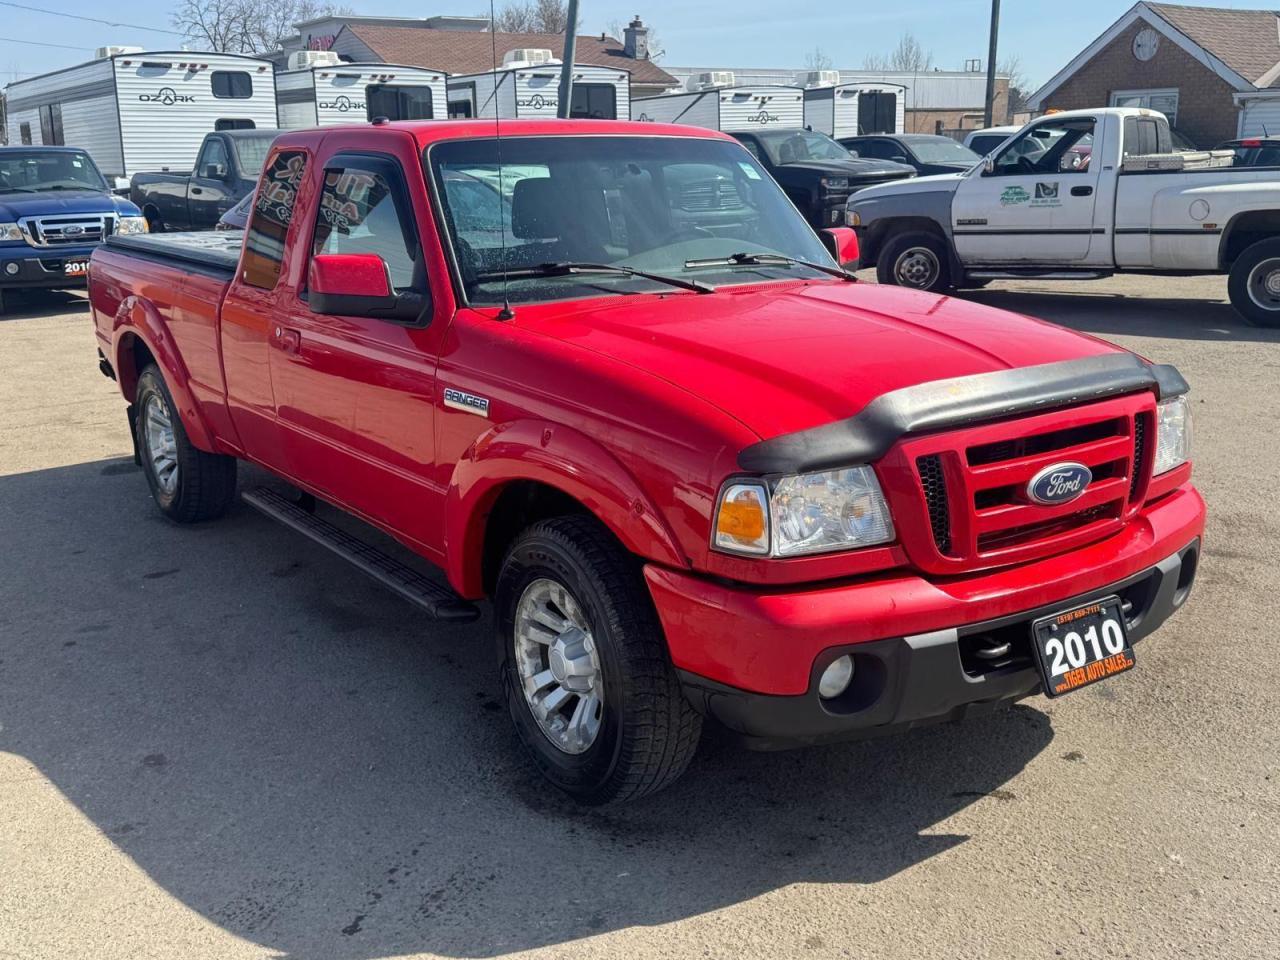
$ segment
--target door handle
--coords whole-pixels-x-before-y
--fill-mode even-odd
[[[278,325],[274,327],[270,343],[290,356],[300,353],[301,341],[300,331],[282,327]]]
[[[1073,186],[1070,191],[1072,196],[1084,197],[1092,195],[1094,187],[1085,185],[1086,186]]]
[[[192,187],[190,193],[193,195],[201,195],[203,192],[201,188],[196,187]]]

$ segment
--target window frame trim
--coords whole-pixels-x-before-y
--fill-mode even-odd
[[[246,70],[217,69],[210,72],[210,90],[212,97],[216,100],[251,100],[254,96],[254,87],[252,74]],[[218,78],[224,76],[229,77],[242,76],[246,79],[249,88],[248,93],[242,96],[238,96],[233,93],[225,95],[218,94],[216,89]],[[230,85],[235,85],[229,81]]]
[[[268,288],[252,283],[246,277],[245,258],[249,252],[249,242],[251,229],[257,209],[257,193],[262,184],[262,177],[283,154],[300,154],[304,159],[304,169],[294,196],[292,210],[296,211],[297,204],[307,186],[307,181],[316,158],[312,150],[300,145],[282,145],[269,151],[252,194],[254,198],[245,226],[245,235],[234,284],[257,291],[259,296],[274,296],[279,290],[282,282],[286,282],[289,265],[288,252],[291,234],[295,227],[295,219],[292,214],[282,242],[282,248],[278,271],[274,284]]]

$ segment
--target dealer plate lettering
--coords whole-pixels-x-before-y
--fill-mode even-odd
[[[86,274],[88,267],[88,260],[68,260],[64,262],[64,276],[82,276]]]
[[[1137,662],[1128,639],[1120,598],[1114,596],[1037,620],[1032,627],[1032,641],[1046,696],[1061,696],[1133,668]]]

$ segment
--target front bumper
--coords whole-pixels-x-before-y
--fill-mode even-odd
[[[764,748],[845,739],[994,709],[1038,691],[1040,682],[1029,648],[1029,622],[1045,614],[1116,593],[1127,602],[1130,637],[1136,642],[1154,630],[1185,601],[1195,575],[1204,520],[1204,501],[1188,484],[1149,506],[1118,535],[1063,555],[979,575],[933,579],[897,574],[853,583],[781,592],[725,585],[650,566],[645,573],[687,696],[697,706]],[[831,661],[847,653],[855,656],[855,680],[849,691],[832,702],[817,696],[817,679]],[[974,650],[993,641],[1012,643],[1011,659],[992,665],[976,657]]]
[[[73,245],[39,248],[28,246],[0,246],[0,289],[35,288],[60,288],[85,286],[85,275],[65,276],[64,265],[69,260],[88,261],[97,245],[92,244]],[[16,264],[17,272],[10,272],[9,264]]]

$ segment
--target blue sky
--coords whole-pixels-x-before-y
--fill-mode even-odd
[[[859,68],[866,54],[889,52],[904,31],[914,32],[942,68],[961,69],[966,58],[986,58],[989,0],[914,0],[910,3],[856,0],[639,0],[579,0],[585,29],[598,31],[611,22],[627,22],[638,10],[661,38],[668,63],[680,65],[800,66],[817,45],[840,67]],[[1132,4],[1121,0],[1074,0],[1067,4],[1033,0],[1003,0],[1000,56],[1017,53],[1033,86],[1045,81]],[[76,63],[92,56],[92,48],[110,43],[162,48],[181,41],[171,34],[89,23],[0,6],[0,66],[0,82]],[[88,0],[14,0],[24,5],[166,29],[173,0],[132,0],[128,3],[105,4]],[[447,0],[441,5],[414,0],[347,1],[360,13],[394,16],[422,16],[440,13],[472,14],[485,5],[485,0]],[[12,40],[59,44],[83,49],[16,43]]]

